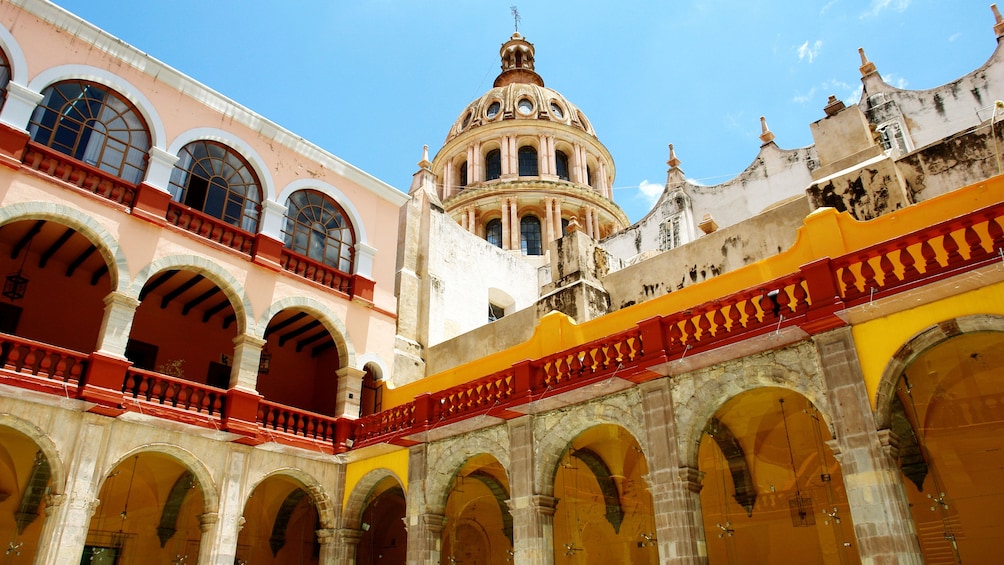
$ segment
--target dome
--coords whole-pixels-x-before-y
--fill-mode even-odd
[[[500,49],[502,71],[494,83],[494,88],[467,106],[450,129],[446,139],[447,143],[462,133],[486,124],[507,120],[542,120],[561,123],[581,130],[595,138],[596,136],[584,114],[561,94],[544,86],[543,79],[534,71],[534,47],[517,32]]]
[[[484,125],[505,120],[543,120],[565,124],[581,130],[596,138],[596,136],[585,115],[562,95],[553,89],[530,83],[513,83],[493,88],[467,106],[450,129],[446,142],[465,132]]]

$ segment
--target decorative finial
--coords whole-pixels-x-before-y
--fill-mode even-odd
[[[768,127],[764,116],[760,116],[760,120],[762,132],[759,137],[764,144],[770,143],[775,138],[774,134],[770,131]]]
[[[515,32],[518,33],[518,26],[521,20],[518,9],[516,5],[511,5],[510,10],[514,19],[514,24]]]
[[[417,165],[422,169],[431,169],[431,162],[429,161],[428,144],[423,145],[423,151],[422,160]]]
[[[876,67],[873,63],[869,61],[865,53],[863,48],[858,48],[859,55],[861,60],[861,65],[859,69],[863,77],[864,77],[876,72]]]
[[[671,169],[676,168],[682,163],[677,157],[675,153],[674,145],[669,143],[669,159],[667,163]]]
[[[827,103],[824,109],[824,113],[828,116],[833,116],[835,115],[845,108],[844,103],[838,99],[833,95],[829,95]]]
[[[1001,14],[996,4],[992,4],[991,6],[995,19],[994,31],[998,38],[1004,37],[1004,19]]]

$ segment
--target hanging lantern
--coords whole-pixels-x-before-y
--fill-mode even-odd
[[[7,275],[2,294],[11,301],[15,301],[24,297],[27,285],[29,280],[23,276],[20,268],[17,272]]]
[[[259,369],[259,374],[266,375],[269,373],[272,356],[272,354],[268,351],[267,346],[262,349],[260,356]]]

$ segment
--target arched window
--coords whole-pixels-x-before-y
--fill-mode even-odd
[[[295,252],[335,268],[346,273],[352,273],[353,263],[354,231],[343,209],[331,198],[317,191],[305,190],[297,192],[290,196],[287,212],[287,223],[285,233],[285,246]]]
[[[2,107],[6,97],[6,88],[10,78],[10,66],[9,61],[5,53],[0,49],[0,107]]]
[[[561,221],[561,236],[567,235],[568,231],[569,220],[566,218],[562,218]]]
[[[170,192],[176,201],[252,233],[257,231],[261,198],[260,183],[246,160],[232,149],[217,142],[203,140],[190,143],[181,150],[170,181]]]
[[[42,103],[35,110],[29,124],[29,131],[32,140],[136,185],[142,181],[146,168],[146,157],[150,147],[150,136],[145,122],[136,109],[122,97],[100,85],[80,80],[72,80],[51,85],[44,90]]]
[[[556,173],[560,180],[568,181],[569,179],[568,157],[563,151],[555,151],[556,169]]]
[[[533,146],[524,146],[519,148],[518,153],[519,176],[535,176],[539,175],[538,168],[537,151]]]
[[[486,240],[491,244],[502,249],[502,224],[500,219],[496,218],[496,219],[491,220],[486,224],[485,229]]]
[[[591,166],[587,166],[586,171],[587,175],[586,184],[590,186],[593,186],[593,173],[592,168]]]
[[[500,150],[496,149],[488,152],[485,158],[485,179],[486,181],[500,178],[501,174],[501,155]]]
[[[541,226],[540,219],[532,215],[528,215],[523,217],[520,223],[521,231],[521,247],[523,255],[542,255],[542,247]]]
[[[458,183],[460,187],[466,187],[468,183],[468,165],[465,160],[459,167],[459,183]]]

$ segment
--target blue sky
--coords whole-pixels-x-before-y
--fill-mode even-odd
[[[616,161],[615,199],[635,222],[647,213],[665,181],[667,143],[673,143],[688,177],[707,185],[731,179],[747,167],[759,151],[759,116],[764,115],[781,148],[793,148],[812,144],[808,123],[820,119],[828,94],[855,103],[860,95],[858,47],[863,47],[886,81],[901,88],[926,89],[950,82],[984,64],[996,47],[990,1],[959,0],[699,1],[576,1],[519,2],[520,32],[535,45],[537,70],[548,86],[562,93],[585,113]],[[489,89],[499,70],[498,48],[514,31],[509,6],[517,1],[448,0],[419,2],[412,0],[170,0],[55,0],[61,6],[399,189],[407,190],[425,143],[433,155],[466,104]]]

